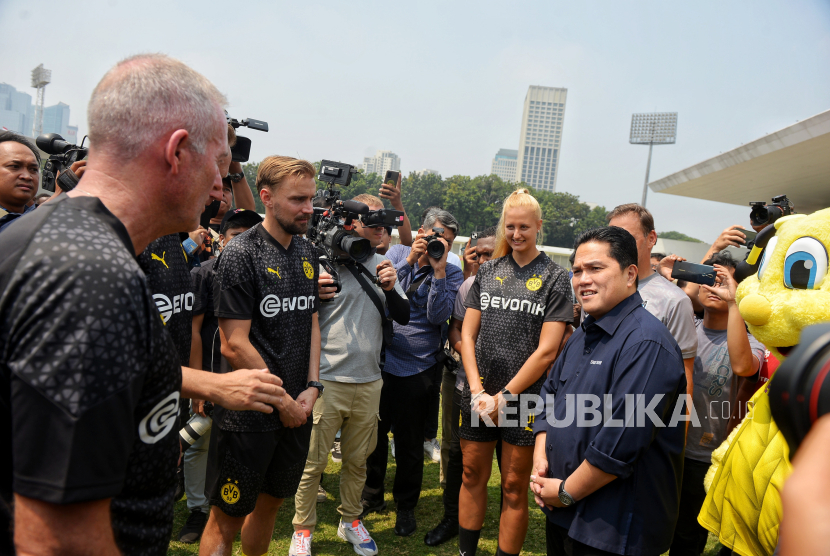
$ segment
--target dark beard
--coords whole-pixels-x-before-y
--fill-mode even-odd
[[[308,222],[301,224],[294,221],[285,221],[278,216],[275,217],[278,223],[286,233],[293,235],[302,235],[306,233],[308,226]]]

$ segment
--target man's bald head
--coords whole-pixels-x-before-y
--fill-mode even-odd
[[[178,129],[188,130],[191,148],[203,154],[209,141],[225,131],[220,127],[221,111],[228,101],[209,80],[181,62],[162,54],[145,54],[126,58],[108,72],[94,90],[88,107],[89,135],[92,147],[97,150],[109,151],[127,160],[137,157],[161,137]]]

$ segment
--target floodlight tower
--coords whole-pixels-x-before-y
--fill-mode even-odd
[[[653,145],[672,144],[676,143],[677,113],[647,113],[633,114],[629,142],[633,144],[649,144],[649,153],[641,206],[645,207],[647,196],[652,151]]]
[[[31,81],[31,86],[37,89],[37,95],[35,107],[35,115],[33,123],[32,136],[36,139],[42,132],[44,104],[45,88],[51,81],[51,70],[46,69],[41,64],[32,70]]]

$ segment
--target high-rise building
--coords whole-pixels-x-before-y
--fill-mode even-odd
[[[415,172],[419,177],[423,177],[429,175],[433,175],[440,176],[440,172],[436,170],[432,169],[423,169]]]
[[[17,91],[15,87],[4,83],[0,83],[0,128],[5,128],[27,136],[31,136],[32,121],[34,114],[34,107],[32,104],[32,98],[29,94]]]
[[[70,110],[69,106],[62,102],[60,102],[56,105],[44,108],[43,125],[43,133],[57,133],[65,138],[68,133]]]
[[[494,174],[506,182],[517,182],[516,174],[518,151],[510,149],[500,149],[493,160],[491,166],[491,174]]]
[[[516,175],[523,182],[536,189],[555,191],[561,151],[561,140],[567,93],[568,89],[536,86],[530,86],[525,98],[520,137]]]
[[[386,170],[400,171],[400,158],[391,151],[383,151],[379,150],[374,157],[365,157],[363,163],[360,167],[366,175],[374,173],[384,177]]]

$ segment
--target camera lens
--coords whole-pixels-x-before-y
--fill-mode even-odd
[[[750,219],[751,223],[755,226],[765,226],[769,224],[770,218],[768,207],[762,206],[764,207],[757,207],[753,208],[750,215]]]
[[[427,252],[428,256],[434,259],[441,259],[443,256],[445,251],[445,247],[443,243],[436,238],[428,240],[427,248]]]
[[[824,415],[830,412],[830,322],[806,327],[802,332],[799,344],[781,365],[770,382],[770,404],[773,416],[789,445],[790,451],[794,453],[814,422]]]
[[[366,239],[349,235],[345,235],[341,238],[339,248],[346,253],[353,259],[358,262],[363,262],[369,257],[371,250],[371,243]]]

